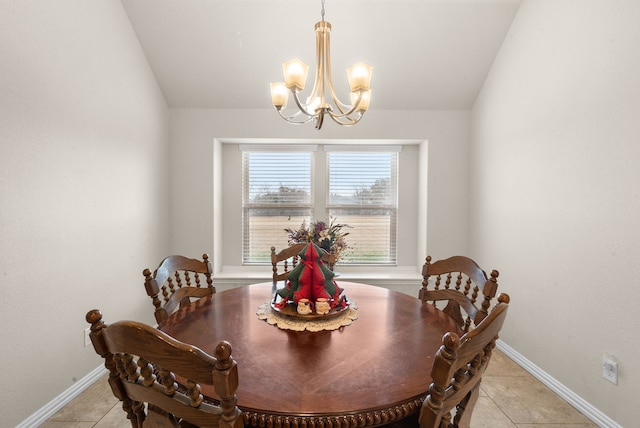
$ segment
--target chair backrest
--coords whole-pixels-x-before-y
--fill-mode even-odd
[[[419,416],[420,428],[468,428],[470,423],[473,410],[479,394],[481,378],[490,361],[495,344],[506,317],[509,304],[509,295],[502,293],[498,299],[498,303],[488,316],[481,321],[474,329],[460,337],[451,331],[443,336],[442,345],[436,353],[431,375],[432,379],[427,396],[423,403]],[[455,409],[455,415],[452,420],[451,410]]]
[[[236,362],[231,355],[231,345],[225,341],[219,342],[213,357],[196,347],[179,341],[148,325],[132,321],[120,321],[107,326],[102,320],[102,313],[95,308],[87,313],[86,319],[91,325],[90,337],[96,352],[105,359],[105,365],[109,372],[109,383],[113,393],[120,401],[133,427],[151,426],[156,427],[178,427],[182,420],[199,427],[239,428],[243,426],[241,413],[237,406],[238,371]],[[219,397],[219,404],[205,401],[200,391],[202,385],[212,385]]]
[[[276,247],[271,247],[271,257],[273,277],[274,284],[280,281],[286,281],[288,273],[295,268],[299,260],[299,253],[309,244],[305,243],[296,243],[276,253]],[[325,252],[321,259],[326,264],[330,270],[332,270],[336,261],[336,255]]]
[[[422,272],[423,279],[419,297],[424,302],[432,302],[435,306],[438,302],[445,301],[446,305],[442,310],[455,320],[464,332],[468,332],[472,324],[476,325],[486,317],[492,300],[496,295],[498,286],[497,279],[499,275],[499,271],[493,270],[489,278],[476,262],[465,256],[455,256],[431,263],[431,256],[427,256]]]
[[[155,318],[159,324],[164,321],[177,309],[189,304],[192,298],[197,299],[211,295],[216,292],[212,278],[212,270],[208,254],[203,254],[203,261],[178,255],[166,257],[152,274],[149,269],[144,269],[143,274],[145,278],[144,286],[147,293],[151,298],[155,309]]]

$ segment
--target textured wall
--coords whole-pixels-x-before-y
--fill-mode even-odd
[[[166,106],[120,2],[112,1],[89,2],[81,0],[55,1],[0,1],[0,276],[2,295],[0,303],[1,365],[5,374],[0,395],[0,412],[3,426],[16,426],[102,363],[91,346],[84,348],[85,313],[92,308],[101,308],[107,321],[126,317],[152,322],[151,305],[144,292],[141,270],[158,262],[169,250],[168,179],[166,172],[168,148],[168,123]]]
[[[640,376],[635,368],[640,350],[636,305],[640,298],[639,278],[640,196],[639,142],[640,126],[640,3],[632,0],[624,1],[524,0],[472,113],[470,252],[485,266],[500,269],[501,287],[512,295],[512,307],[502,335],[503,340],[553,377],[624,427],[637,426],[637,399],[640,395]],[[602,378],[601,362],[604,352],[613,354],[619,361],[619,385],[613,385]]]

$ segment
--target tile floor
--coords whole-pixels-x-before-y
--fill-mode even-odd
[[[497,350],[482,381],[481,395],[474,411],[472,421],[472,428],[593,428],[597,426],[503,354]],[[41,428],[121,428],[131,427],[120,405],[111,392],[105,379],[96,382],[43,424]]]

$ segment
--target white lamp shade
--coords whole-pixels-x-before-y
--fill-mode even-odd
[[[372,67],[364,62],[358,62],[347,69],[348,78],[350,89],[352,92],[360,90],[364,90],[366,91],[370,89],[371,76],[372,72]]]
[[[299,91],[304,89],[307,78],[309,68],[304,62],[297,58],[284,62],[283,66],[284,82],[286,88],[291,89],[295,87]]]
[[[362,97],[359,104],[358,105],[356,110],[359,111],[363,112],[368,110],[370,102],[371,90],[369,90],[362,93]],[[357,92],[352,92],[350,93],[351,101],[351,102],[353,106],[357,102],[359,93]]]
[[[287,104],[288,100],[289,91],[286,87],[284,82],[278,82],[272,83],[270,85],[272,101],[273,105],[277,108],[285,108]]]

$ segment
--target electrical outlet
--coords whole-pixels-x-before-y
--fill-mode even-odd
[[[602,374],[603,378],[614,384],[618,385],[618,364],[612,356],[605,354],[603,357],[602,367],[603,371]]]
[[[86,327],[84,331],[84,347],[91,345],[90,332],[90,327]]]

